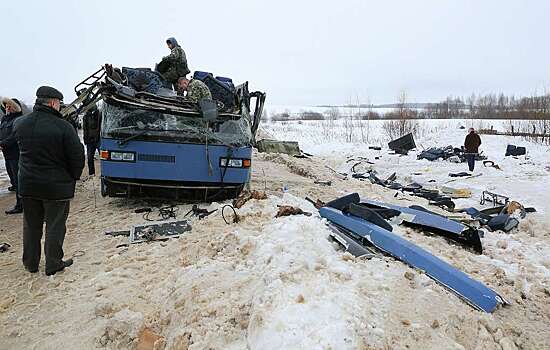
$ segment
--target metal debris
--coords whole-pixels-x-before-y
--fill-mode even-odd
[[[308,212],[306,212],[299,208],[286,205],[278,205],[279,210],[278,211],[275,217],[277,218],[279,217],[295,215],[300,215],[311,216],[312,214]]]

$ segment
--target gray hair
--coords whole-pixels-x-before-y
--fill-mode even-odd
[[[47,106],[51,100],[55,100],[52,98],[37,97],[35,103],[36,105],[40,105]]]

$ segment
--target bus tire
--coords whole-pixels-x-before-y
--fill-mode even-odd
[[[107,185],[105,181],[106,180],[102,178],[101,181],[101,193],[102,197],[106,197],[108,195],[107,190]]]

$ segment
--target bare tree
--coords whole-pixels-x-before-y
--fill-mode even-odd
[[[382,128],[385,134],[391,139],[395,139],[410,133],[416,135],[419,131],[419,122],[415,119],[416,115],[407,107],[407,94],[405,90],[403,90],[399,93],[397,107],[395,112],[397,119],[385,120],[383,123]]]
[[[362,114],[362,106],[358,95],[356,95],[356,103],[357,111],[355,117],[355,122],[358,127],[360,132],[361,142],[364,143],[368,143],[368,132],[365,128],[363,121]]]
[[[351,97],[350,96],[348,105],[349,111],[348,115],[344,117],[344,122],[345,142],[349,143],[353,142],[354,124],[353,126],[353,101]]]
[[[325,117],[321,124],[323,131],[323,136],[325,140],[336,140],[336,122],[340,117],[340,113],[339,108],[333,107],[325,112]]]

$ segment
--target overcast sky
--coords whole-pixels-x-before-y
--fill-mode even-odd
[[[62,0],[51,1],[5,0],[0,7],[2,29],[0,95],[18,97],[30,103],[38,86],[48,84],[59,88],[66,96],[66,103],[74,97],[73,86],[108,61],[116,66],[151,67],[169,52],[164,39],[175,36],[186,52],[191,71],[202,70],[233,78],[238,83],[249,80],[252,88],[267,91],[270,104],[302,105],[339,104],[355,101],[379,103],[395,102],[400,90],[406,90],[412,101],[421,102],[442,99],[448,95],[468,96],[472,93],[503,92],[509,94],[531,94],[550,87],[550,48],[548,16],[550,12],[550,1],[546,0],[477,0],[386,0],[249,1],[241,0],[224,1]]]

